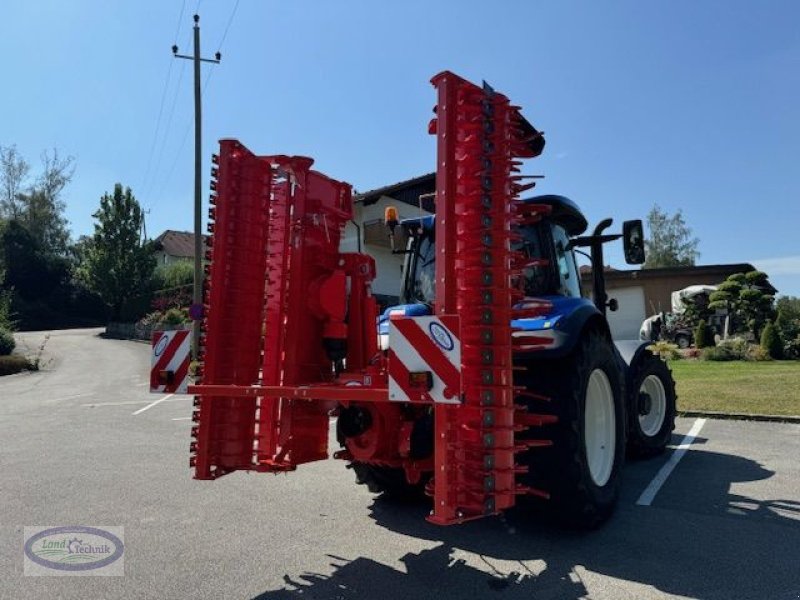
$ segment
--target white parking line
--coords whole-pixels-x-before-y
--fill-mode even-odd
[[[636,502],[637,505],[648,506],[652,503],[656,495],[678,463],[687,451],[705,423],[706,418],[700,418],[695,421],[692,427],[674,451],[668,462],[665,463]]]
[[[68,400],[92,396],[96,394],[93,392],[91,393],[87,393],[79,394],[63,397],[57,398],[50,400],[51,403]]]
[[[91,407],[114,406],[119,406],[143,404],[147,404],[152,403],[152,400],[139,400],[137,401],[106,402],[100,403],[87,403],[79,405],[82,407]],[[179,397],[172,398],[168,400],[163,400],[166,402],[172,402],[186,399],[192,397],[188,396],[177,396]]]
[[[190,417],[179,417],[177,418],[173,418],[170,420],[175,421],[189,420],[192,418]]]
[[[161,398],[152,402],[146,406],[132,413],[134,416],[144,412],[149,409],[174,396],[174,394],[169,394]]]

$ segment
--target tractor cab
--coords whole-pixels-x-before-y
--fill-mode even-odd
[[[550,215],[534,224],[522,226],[517,229],[518,239],[512,243],[513,250],[522,251],[528,261],[522,272],[522,279],[518,284],[526,296],[538,297],[545,296],[581,297],[579,275],[574,257],[570,249],[570,239],[583,233],[587,227],[587,223],[576,204],[562,196],[549,195],[529,198],[522,203],[550,206]],[[401,224],[405,229],[409,239],[406,255],[400,298],[403,305],[423,304],[429,307],[434,304],[435,274],[435,236],[434,215],[404,220]]]
[[[588,223],[578,206],[568,198],[558,195],[540,195],[523,200],[522,214],[524,225],[516,226],[512,249],[522,252],[526,261],[514,285],[525,295],[518,307],[535,304],[535,316],[519,318],[512,321],[516,337],[535,336],[538,341],[547,338],[553,340],[545,351],[537,347],[537,352],[553,356],[565,354],[572,349],[577,332],[591,315],[606,314],[606,309],[617,310],[616,300],[607,298],[603,276],[603,244],[623,237],[626,260],[629,264],[640,264],[644,257],[641,221],[624,222],[623,234],[604,235],[602,231],[611,225],[611,219],[603,220],[590,236],[584,236]],[[392,315],[421,316],[434,314],[436,265],[435,215],[427,215],[394,223],[404,229],[408,239],[407,248],[397,251],[405,254],[399,305],[388,307],[379,318],[378,326],[381,349],[389,348],[389,320]],[[575,252],[576,247],[590,248],[593,268],[593,290],[582,290]],[[547,207],[544,218],[526,219],[525,206]]]
[[[547,216],[533,223],[516,227],[516,238],[512,243],[512,249],[522,252],[526,262],[515,285],[523,292],[526,299],[533,298],[547,303],[552,309],[545,317],[551,318],[520,319],[513,323],[515,327],[530,330],[546,329],[551,330],[562,315],[571,311],[579,305],[590,305],[591,301],[583,299],[578,268],[572,248],[572,240],[586,231],[587,221],[576,204],[566,197],[557,195],[543,195],[522,200],[524,205],[548,206]],[[401,304],[387,308],[379,319],[379,331],[382,348],[388,348],[388,336],[389,318],[393,315],[420,316],[433,314],[435,300],[435,215],[402,220],[400,224],[404,229],[408,239],[405,256],[400,296]]]

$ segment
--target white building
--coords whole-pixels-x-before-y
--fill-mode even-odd
[[[354,200],[354,222],[347,223],[340,247],[340,252],[361,252],[375,258],[377,275],[371,290],[382,306],[394,304],[398,301],[402,277],[403,254],[393,254],[384,220],[386,206],[395,206],[400,220],[432,214],[433,208],[433,194],[435,190],[435,173],[430,173],[419,177],[355,195]],[[405,249],[406,240],[399,227],[395,234],[396,249]]]

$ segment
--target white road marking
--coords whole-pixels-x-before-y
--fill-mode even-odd
[[[656,495],[678,463],[687,451],[705,423],[706,418],[700,418],[695,421],[692,427],[674,451],[668,462],[665,463],[636,502],[637,505],[648,506],[652,503]]]
[[[135,416],[149,409],[174,396],[174,394],[169,394],[161,398],[152,402],[146,406],[141,408],[131,414]]]
[[[146,404],[152,401],[149,400],[145,401],[131,401],[119,402],[97,403],[91,403],[81,404],[81,407],[87,407],[110,406],[118,406],[140,404]]]
[[[91,392],[93,393],[86,393],[73,395],[54,399],[53,399],[49,402],[56,402],[74,399],[85,397],[87,397],[95,395],[95,393]]]
[[[173,418],[170,420],[175,421],[189,420],[192,418],[190,417],[179,417],[177,418]]]
[[[152,400],[140,400],[138,401],[107,402],[103,403],[88,403],[79,405],[82,407],[90,407],[113,406],[119,406],[143,404],[148,404],[152,402]],[[190,396],[178,396],[164,401],[165,402],[171,402],[193,398]]]
[[[150,385],[150,381],[142,383],[138,383],[137,382],[136,387],[141,387]]]

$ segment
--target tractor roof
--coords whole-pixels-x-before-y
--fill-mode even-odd
[[[571,237],[582,234],[588,226],[587,221],[576,204],[568,198],[558,195],[540,195],[521,200],[526,204],[545,204],[553,207],[549,219],[563,226]],[[424,229],[431,229],[435,226],[434,215],[419,216],[402,220],[402,225],[406,227],[420,226]]]
[[[566,197],[558,195],[540,195],[521,200],[523,203],[544,204],[548,205],[552,207],[551,220],[563,226],[570,236],[576,236],[581,234],[588,228],[588,222],[575,202]]]

